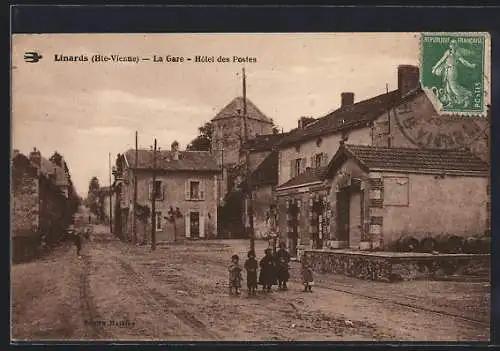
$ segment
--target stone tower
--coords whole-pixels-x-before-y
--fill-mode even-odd
[[[236,97],[228,104],[211,120],[213,128],[211,149],[217,160],[218,164],[223,166],[223,171],[219,193],[222,199],[228,191],[228,178],[226,169],[240,163],[240,149],[245,137],[244,132],[244,102],[243,97]],[[247,134],[249,139],[253,138],[257,135],[272,134],[273,125],[273,121],[262,112],[248,98],[246,99],[247,113]]]

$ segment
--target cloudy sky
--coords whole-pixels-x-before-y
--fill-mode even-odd
[[[397,64],[418,64],[419,44],[417,35],[400,33],[326,34],[257,34],[247,35],[225,34],[148,34],[14,35],[12,43],[12,147],[28,154],[36,146],[47,158],[56,150],[65,157],[77,190],[82,197],[86,195],[90,178],[97,175],[102,185],[108,185],[108,152],[114,160],[116,154],[134,146],[134,132],[139,131],[139,147],[149,147],[156,136],[160,147],[168,149],[173,140],[178,140],[183,149],[197,134],[197,128],[210,119],[236,96],[242,95],[241,68],[245,66],[247,73],[247,97],[286,131],[296,126],[297,119],[302,116],[319,117],[337,108],[343,91],[354,91],[356,102],[384,92],[388,83],[390,91],[397,86]],[[171,55],[189,57],[197,55],[255,57],[258,63],[154,63],[146,60],[138,64],[124,63],[54,62],[54,55],[86,55],[90,58],[97,53],[107,55],[113,54],[131,56]],[[24,51],[39,51],[44,58],[34,65],[23,61]]]

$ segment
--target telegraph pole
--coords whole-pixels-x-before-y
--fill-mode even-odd
[[[151,250],[155,251],[156,245],[156,203],[155,205],[156,199],[156,161],[157,141],[155,137],[154,141],[153,156],[153,165],[152,169],[153,175],[153,179],[151,199],[151,206],[152,210],[151,217],[151,222],[152,226],[151,231]]]
[[[246,159],[246,169],[247,191],[246,195],[247,201],[246,206],[246,215],[248,222],[248,233],[250,240],[250,250],[255,252],[255,243],[253,223],[253,197],[251,180],[250,163],[250,152],[248,146],[245,151]],[[247,142],[248,140],[247,112],[246,89],[246,77],[245,68],[242,68],[243,84],[243,107],[244,129],[244,141]]]
[[[135,135],[135,155],[134,176],[134,184],[133,205],[133,244],[137,244],[137,198],[138,186],[137,182],[138,154],[138,133],[136,130]]]
[[[110,220],[110,232],[113,233],[113,224],[112,226],[113,218],[112,214],[113,212],[112,196],[112,191],[109,196],[110,210],[109,216]],[[111,153],[108,153],[109,172],[109,181],[110,191],[112,187],[112,184],[111,179],[112,181],[111,175],[112,171],[111,162]]]

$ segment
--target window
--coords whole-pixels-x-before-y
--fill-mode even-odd
[[[320,154],[316,154],[314,160],[314,166],[312,167],[316,168],[320,168],[322,166],[322,162],[323,156],[320,152]]]
[[[156,212],[156,220],[155,222],[156,226],[156,230],[162,230],[162,213],[160,212]]]
[[[152,199],[152,195],[154,194],[155,198],[155,200],[160,200],[160,201],[164,199],[164,190],[163,181],[161,180],[155,180],[154,187],[152,182],[149,183],[149,198]]]
[[[199,195],[200,186],[199,181],[191,181],[190,184],[190,199],[199,199]]]
[[[186,200],[204,200],[204,182],[199,180],[188,180],[190,181],[186,181]]]
[[[384,177],[383,182],[384,187],[383,194],[383,199],[384,205],[389,206],[409,206],[409,177],[402,177]]]
[[[295,160],[295,172],[294,176],[298,176],[301,172],[301,160],[300,158]]]

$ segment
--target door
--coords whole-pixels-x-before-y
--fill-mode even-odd
[[[200,216],[199,212],[190,212],[190,234],[191,238],[199,238],[200,236]]]
[[[349,247],[352,249],[358,249],[361,241],[361,232],[362,226],[361,219],[361,193],[358,191],[354,191],[350,193],[349,204]]]
[[[291,226],[292,228],[290,244],[291,245],[290,250],[290,254],[294,257],[298,256],[297,255],[298,233],[298,225],[299,227],[298,218],[298,213],[299,209],[296,203],[292,203],[291,206]]]
[[[337,214],[336,213],[337,221],[337,233],[339,241],[347,243],[349,240],[349,193],[347,188],[342,188],[337,194],[336,204]]]

